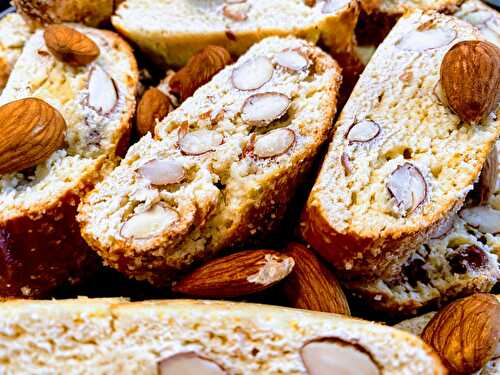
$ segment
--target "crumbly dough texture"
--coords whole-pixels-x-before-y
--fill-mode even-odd
[[[27,22],[34,26],[40,26],[53,23],[72,22],[76,22],[95,27],[99,26],[110,19],[115,7],[115,0],[12,0],[12,4],[16,7],[17,11],[24,17]]]
[[[306,374],[299,352],[303,344],[309,340],[325,336],[338,338],[356,343],[366,349],[381,367],[384,374],[423,374],[436,375],[446,373],[437,357],[427,345],[414,336],[383,325],[336,315],[251,304],[194,300],[177,300],[131,303],[121,300],[80,299],[74,300],[50,301],[13,301],[0,304],[0,372],[7,375],[20,373],[41,374],[48,371],[52,374],[157,374],[157,361],[181,352],[195,352],[218,363],[230,374]]]
[[[37,30],[27,42],[21,55],[0,98],[0,105],[22,98],[35,97],[42,99],[57,109],[65,119],[67,126],[64,148],[57,150],[44,162],[28,170],[0,176],[0,267],[0,296],[37,296],[72,277],[91,259],[95,263],[94,257],[79,234],[79,228],[75,219],[77,206],[81,197],[118,161],[117,155],[128,142],[131,118],[135,109],[135,94],[138,78],[136,63],[130,47],[114,33],[71,24],[75,28],[95,41],[100,50],[100,57],[88,66],[73,68],[55,59],[44,44],[43,30]],[[91,72],[99,67],[111,75],[118,94],[118,99],[112,111],[105,115],[90,107],[88,85]]]
[[[300,227],[302,235],[320,254],[332,263],[343,277],[351,279],[361,278],[365,280],[398,275],[405,261],[424,243],[430,238],[434,230],[456,213],[476,180],[500,130],[499,109],[479,125],[464,124],[447,106],[441,104],[435,91],[442,59],[447,50],[458,41],[481,38],[476,28],[457,19],[436,13],[426,14],[415,10],[402,18],[372,58],[338,120],[334,137],[318,178],[308,200]],[[408,162],[418,169],[426,185],[425,199],[412,211],[402,211],[387,187],[393,171]],[[403,48],[405,39],[415,35],[418,26],[447,31],[455,36],[452,42],[437,48],[417,51]],[[352,143],[345,138],[352,125],[362,120],[369,120],[378,124],[381,132],[371,141],[363,143]],[[343,167],[347,157],[349,168]]]
[[[340,69],[332,58],[302,39],[271,37],[255,45],[235,64],[227,67],[157,125],[155,139],[147,135],[131,148],[123,162],[86,197],[79,210],[79,218],[84,238],[103,258],[105,263],[139,279],[147,279],[153,283],[162,284],[172,278],[176,271],[183,270],[196,260],[207,258],[222,249],[240,244],[250,237],[268,233],[279,224],[296,187],[308,169],[321,144],[328,137],[336,107],[336,97],[340,83]],[[244,121],[241,114],[242,105],[251,94],[276,91],[290,98],[291,102],[287,114],[266,126],[258,127]],[[155,235],[145,239],[126,238],[121,232],[123,225],[133,216],[144,212],[159,202],[178,212],[178,218]],[[233,86],[231,78],[233,71],[248,62],[263,57],[269,58],[274,68],[271,79],[257,90],[241,91]],[[182,182],[163,186],[154,186],[137,172],[138,168],[155,159],[169,159],[181,163],[187,175]],[[210,130],[224,137],[223,142],[210,152],[196,156],[181,152],[178,145],[180,128],[189,128],[188,133],[200,130]],[[252,139],[258,140],[276,129],[295,133],[295,141],[283,154],[263,159],[255,156],[251,150]],[[311,63],[305,71],[291,71],[276,64],[276,57],[279,52],[291,49],[301,51]]]
[[[247,18],[240,22],[223,15],[224,0],[193,1],[189,0],[125,0],[118,8],[112,19],[112,23],[118,31],[134,42],[147,54],[151,56],[159,63],[170,66],[182,67],[193,54],[210,44],[222,45],[234,56],[240,56],[252,45],[269,36],[283,36],[292,35],[328,46],[332,52],[344,52],[350,50],[359,11],[356,0],[332,0],[332,12],[322,13],[326,1],[320,0],[316,1],[316,5],[312,7],[306,6],[303,0],[247,0],[244,5],[235,5],[248,8]]]

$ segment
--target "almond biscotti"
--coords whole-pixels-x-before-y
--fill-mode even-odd
[[[46,294],[62,283],[77,281],[87,267],[96,263],[96,257],[82,239],[75,217],[80,198],[119,160],[117,156],[127,146],[131,120],[135,107],[135,93],[138,77],[136,63],[129,46],[114,33],[72,24],[70,34],[59,26],[50,33],[50,46],[47,30],[38,30],[27,42],[0,97],[0,124],[3,133],[0,158],[0,297],[12,297],[16,296],[35,297]],[[58,53],[58,42],[78,42],[79,49],[73,54]],[[80,63],[91,58],[90,62]]]
[[[271,37],[255,45],[233,65],[228,66],[157,125],[155,139],[147,135],[131,148],[122,163],[88,195],[78,211],[83,236],[108,264],[131,276],[160,284],[171,279],[176,272],[188,268],[193,262],[210,256],[225,248],[241,244],[250,237],[268,233],[279,224],[297,185],[308,169],[320,146],[331,130],[340,80],[340,69],[333,59],[316,47],[300,39]]]
[[[400,272],[403,263],[445,222],[461,207],[467,192],[471,190],[499,133],[498,108],[478,124],[465,123],[444,104],[440,81],[440,65],[446,52],[458,41],[480,39],[478,31],[470,25],[455,18],[434,13],[428,14],[415,11],[402,18],[372,58],[338,120],[334,137],[318,178],[308,200],[300,228],[303,236],[321,255],[332,263],[343,277],[370,279],[395,276]]]
[[[292,35],[328,46],[332,52],[348,52],[353,40],[353,33],[359,12],[356,0],[321,0],[310,2],[302,0],[242,0],[238,1],[222,0],[197,1],[181,0],[127,0],[120,4],[112,20],[114,27],[121,33],[134,42],[147,54],[163,65],[180,67],[184,65],[193,54],[210,44],[224,46],[233,56],[240,56],[253,44],[269,36],[283,36]]]
[[[337,315],[251,304],[192,300],[153,301],[138,303],[128,303],[122,300],[77,299],[57,301],[15,301],[0,303],[0,373],[5,374],[36,373],[67,374],[210,374],[214,375],[233,374],[336,374],[423,374],[434,375],[445,374],[445,370],[432,350],[417,337],[390,327]]]
[[[453,15],[473,25],[479,29],[484,38],[500,47],[500,13],[494,9],[488,6],[483,2],[479,0],[467,0]]]

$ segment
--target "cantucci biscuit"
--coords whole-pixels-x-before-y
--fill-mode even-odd
[[[255,45],[233,65],[226,67],[156,126],[156,136],[147,135],[131,148],[122,163],[87,196],[80,208],[79,219],[85,239],[99,253],[106,263],[129,275],[161,284],[170,279],[179,271],[186,269],[195,261],[206,258],[225,248],[242,244],[250,237],[269,233],[278,225],[298,184],[309,168],[320,146],[328,138],[336,108],[336,97],[341,79],[339,66],[327,54],[301,39],[271,37]]]
[[[78,299],[54,301],[15,301],[0,303],[0,372],[4,374],[37,373],[66,374],[208,374],[213,375],[236,374],[357,374],[376,375],[407,374],[438,375],[446,373],[436,354],[419,338],[393,328],[344,316],[253,304],[192,300],[151,301],[130,303],[121,300]]]
[[[0,97],[0,106],[14,106],[17,100],[29,100],[25,103],[45,103],[54,109],[65,121],[64,139],[62,145],[46,159],[26,169],[26,164],[20,162],[16,167],[1,165],[0,186],[0,297],[24,296],[31,297],[45,295],[55,287],[63,283],[77,281],[87,267],[97,263],[95,255],[87,246],[81,236],[75,217],[80,198],[118,161],[117,153],[124,153],[123,148],[127,146],[131,119],[135,109],[135,94],[138,78],[136,63],[129,46],[114,33],[75,25],[70,26],[94,41],[100,56],[88,65],[76,67],[57,60],[47,47],[44,37],[44,30],[38,30],[27,42]],[[18,132],[4,134],[1,146],[4,151],[6,143],[17,144],[33,144],[25,151],[32,157],[43,150],[43,137],[39,139],[41,125],[33,128],[32,139],[12,139]],[[7,126],[20,112],[10,114],[4,110],[7,117],[0,119],[1,126]],[[38,108],[31,107],[20,113],[37,115]],[[29,123],[19,123],[19,135]]]

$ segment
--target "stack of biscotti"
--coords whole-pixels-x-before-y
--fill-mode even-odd
[[[195,261],[204,259],[226,248],[242,244],[249,238],[271,232],[278,225],[297,186],[308,170],[320,146],[329,135],[336,108],[336,98],[340,82],[340,69],[333,59],[318,48],[301,39],[270,37],[255,45],[234,64],[226,67],[156,126],[155,138],[147,135],[131,148],[122,163],[89,194],[81,205],[79,217],[84,238],[102,257],[105,263],[129,275],[158,284],[163,284]]]
[[[135,109],[135,94],[138,73],[135,60],[129,46],[114,33],[90,28],[74,24],[37,30],[27,42],[0,97],[0,124],[3,133],[0,150],[0,297],[35,297],[45,295],[62,283],[76,283],[86,268],[97,265],[97,258],[82,238],[75,217],[80,198],[119,160],[117,156],[127,146],[131,119]]]
[[[191,300],[178,300],[130,303],[119,299],[82,299],[55,301],[15,301],[0,303],[0,372],[4,374],[38,373],[71,374],[194,374],[199,375],[250,374],[364,374],[368,375],[387,374],[418,374],[438,375],[447,373],[435,353],[420,339],[405,332],[386,326],[333,314],[319,313],[253,304]]]
[[[237,1],[223,0],[200,1],[178,0],[126,0],[121,3],[112,19],[112,23],[117,30],[138,45],[142,51],[154,58],[159,63],[169,66],[183,66],[192,55],[208,45],[217,45],[225,47],[233,56],[240,56],[253,44],[269,36],[283,36],[292,35],[328,46],[332,52],[347,52],[351,47],[359,11],[356,0],[320,0],[316,1],[292,0],[243,0]]]
[[[458,19],[440,14],[414,11],[403,17],[380,46],[364,72],[337,123],[335,133],[318,178],[308,200],[300,227],[303,237],[326,259],[332,263],[344,279],[367,282],[379,278],[390,278],[400,274],[404,264],[428,240],[437,235],[463,205],[468,192],[472,190],[499,134],[500,123],[495,112],[485,114],[478,123],[463,120],[443,102],[439,81],[441,62],[451,47],[463,40],[480,40],[478,29]],[[488,77],[475,77],[488,85]],[[489,49],[496,52],[497,48],[489,43]],[[494,85],[498,84],[498,76],[493,76]],[[482,98],[486,100],[490,98],[486,93]],[[492,89],[493,98],[498,88]]]

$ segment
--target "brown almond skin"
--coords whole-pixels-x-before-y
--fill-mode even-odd
[[[181,69],[171,78],[170,83],[171,90],[175,94],[183,101],[189,97],[201,86],[210,81],[212,77],[226,66],[232,62],[229,52],[223,47],[213,45],[209,45],[191,57],[186,65]]]
[[[500,338],[500,304],[494,294],[479,293],[454,301],[438,312],[425,327],[422,336],[423,340],[435,349],[441,358],[445,366],[454,374],[471,374],[481,369],[493,356]]]
[[[52,106],[37,98],[27,98],[8,103],[0,107],[0,131],[3,135],[0,139],[0,175],[20,171],[35,166],[50,157],[55,150],[60,149],[64,142],[66,127],[65,121],[61,114]]]
[[[137,132],[141,137],[148,133],[154,134],[154,128],[156,124],[156,120],[161,120],[169,113],[172,107],[170,100],[167,95],[166,95],[157,88],[149,88],[142,97],[138,105],[136,121],[136,128]]]
[[[194,297],[213,298],[222,298],[237,297],[252,294],[268,288],[285,278],[291,272],[294,263],[292,258],[276,251],[263,249],[265,250],[254,250],[244,251],[212,260],[203,265],[186,276],[173,286],[172,291]],[[271,256],[284,267],[274,274],[269,276],[265,283],[253,282],[248,279],[259,273],[266,263],[266,256]]]
[[[498,104],[500,87],[500,49],[493,44],[483,41],[464,41],[456,44],[447,52],[443,59],[440,72],[442,86],[449,106],[463,121],[470,123],[480,123],[485,116],[495,109]]]
[[[284,280],[280,286],[290,306],[295,308],[332,313],[336,313],[350,316],[350,309],[345,295],[340,284],[335,276],[319,258],[312,251],[302,244],[296,243],[289,243],[284,253],[295,260],[295,265],[293,270],[289,276]]]
[[[59,24],[47,26],[45,29],[44,34],[45,43],[50,52],[60,61],[73,66],[83,66],[88,64],[97,59],[100,53],[98,46],[88,37],[82,33],[70,27]]]
[[[0,58],[0,93],[7,83],[10,73],[11,70],[9,64],[4,60]]]

